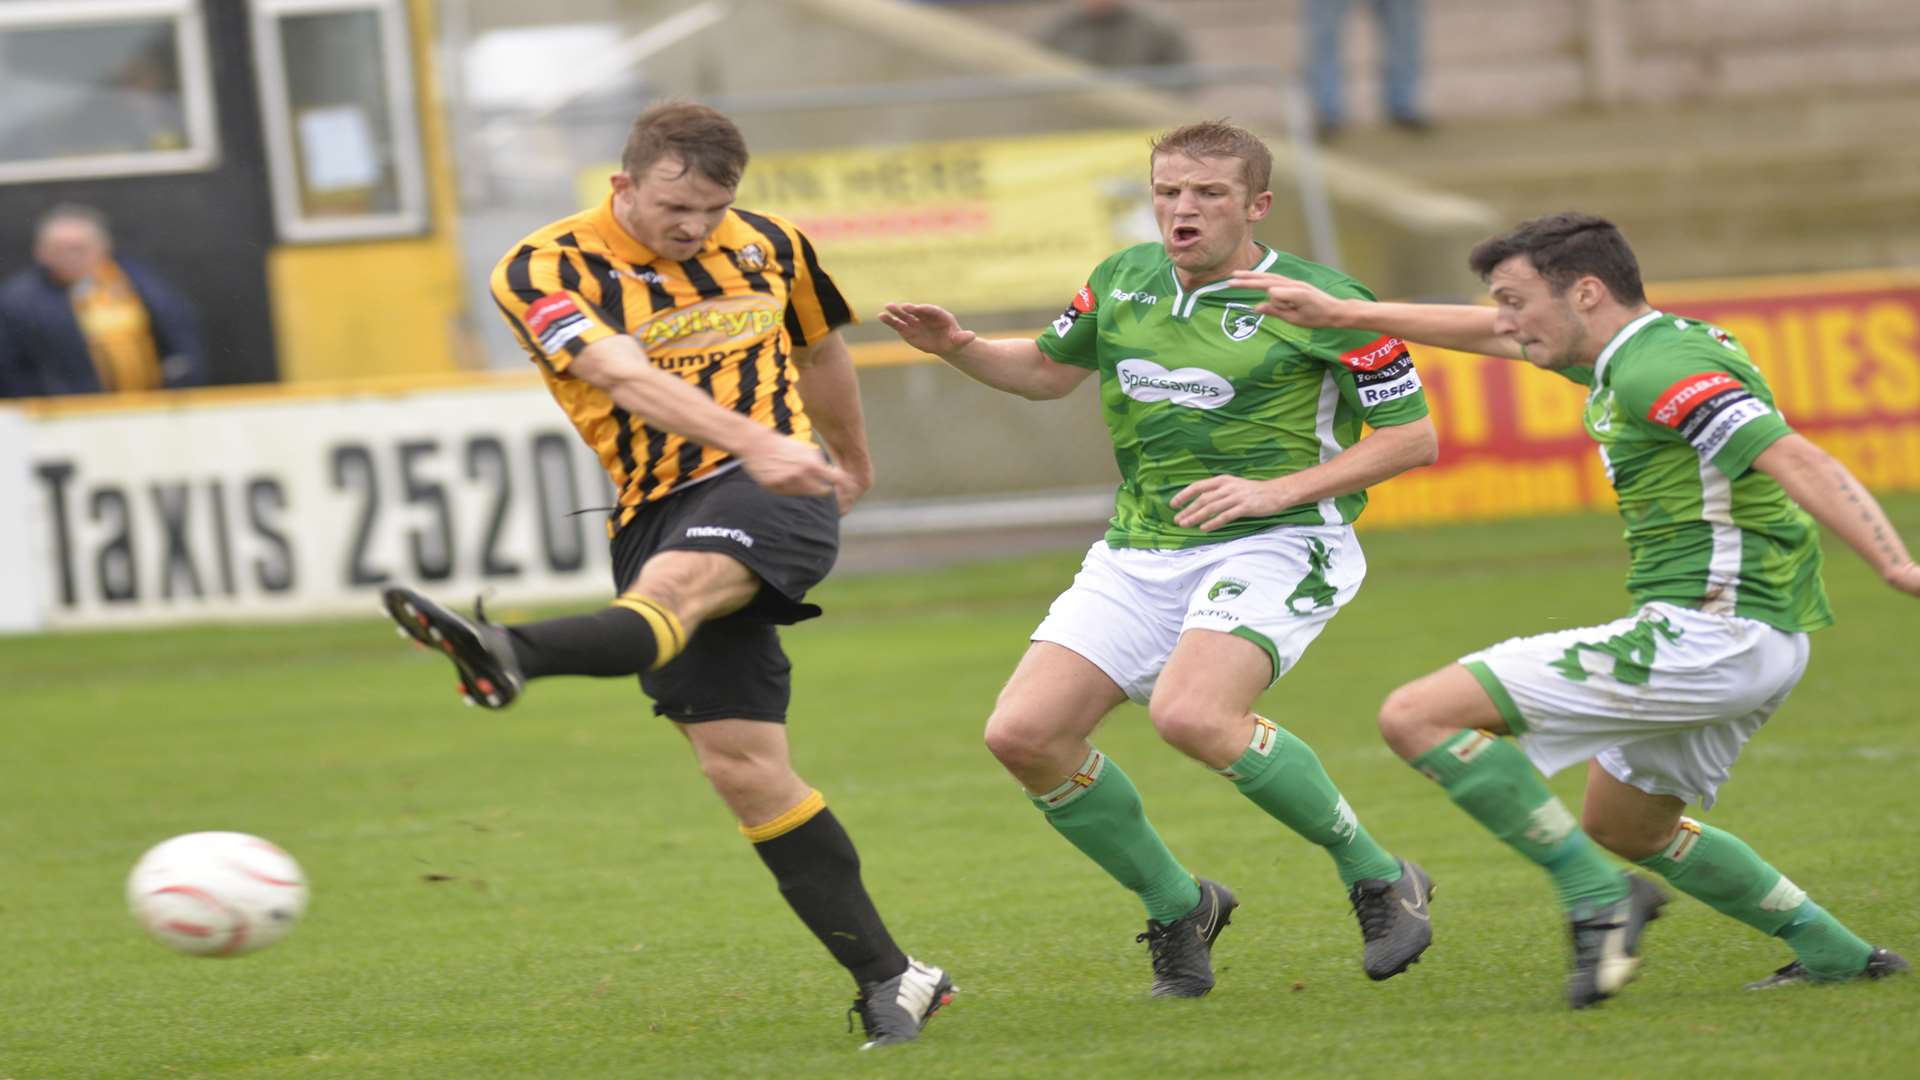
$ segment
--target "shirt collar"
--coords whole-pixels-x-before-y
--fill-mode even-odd
[[[1653,310],[1637,318],[1620,329],[1613,337],[1598,356],[1594,366],[1593,384],[1598,387],[1602,383],[1608,362],[1621,346],[1641,329],[1661,316],[1661,311]]]

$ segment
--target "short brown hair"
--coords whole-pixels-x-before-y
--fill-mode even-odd
[[[643,172],[662,159],[671,156],[710,181],[730,189],[737,187],[750,157],[743,135],[727,116],[707,106],[678,99],[656,103],[641,114],[632,125],[622,156],[622,171],[638,181]]]
[[[1196,159],[1208,157],[1232,157],[1242,162],[1242,180],[1248,185],[1249,195],[1257,195],[1269,189],[1272,169],[1272,156],[1266,145],[1249,131],[1225,120],[1212,120],[1185,125],[1160,135],[1151,144],[1151,158],[1166,154],[1178,154]]]
[[[1517,255],[1525,255],[1556,296],[1565,292],[1578,278],[1591,275],[1602,281],[1617,302],[1633,306],[1646,300],[1636,256],[1617,227],[1605,218],[1576,212],[1561,212],[1524,221],[1507,233],[1487,239],[1474,247],[1469,256],[1469,267],[1485,281],[1495,267]]]

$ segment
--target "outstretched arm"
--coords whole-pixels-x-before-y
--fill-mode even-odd
[[[1878,503],[1842,463],[1800,434],[1790,434],[1775,441],[1755,459],[1752,467],[1774,478],[1794,501],[1848,544],[1889,584],[1907,594],[1920,596],[1920,569]]]
[[[1242,518],[1271,516],[1291,507],[1362,490],[1412,468],[1432,464],[1438,457],[1438,439],[1430,417],[1423,417],[1409,423],[1375,429],[1328,461],[1285,476],[1265,481],[1222,475],[1195,482],[1176,494],[1171,501],[1177,526],[1210,532]]]
[[[1398,337],[1406,341],[1477,354],[1524,360],[1520,346],[1507,336],[1494,332],[1495,310],[1477,305],[1393,303],[1334,297],[1313,285],[1276,274],[1241,272],[1232,279],[1233,287],[1266,291],[1268,300],[1255,309],[1298,326],[1313,328],[1362,329]]]
[[[981,339],[975,332],[963,329],[951,313],[935,305],[888,303],[878,318],[912,347],[936,356],[978,382],[1033,400],[1050,400],[1066,396],[1090,374],[1091,370],[1057,362],[1046,356],[1031,339]]]

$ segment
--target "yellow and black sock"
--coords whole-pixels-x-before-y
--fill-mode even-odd
[[[780,892],[800,919],[861,987],[884,981],[905,972],[908,958],[895,944],[875,908],[860,877],[860,861],[851,841],[816,789],[799,804],[768,823],[740,829],[776,879]]]
[[[681,653],[687,636],[675,614],[654,600],[631,593],[618,598],[602,611],[510,627],[508,631],[523,674],[529,678],[555,675],[623,676],[657,670]]]

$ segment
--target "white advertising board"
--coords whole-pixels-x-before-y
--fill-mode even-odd
[[[0,541],[0,629],[11,630],[375,612],[382,587],[399,582],[460,603],[482,590],[505,601],[610,595],[604,512],[614,497],[600,465],[541,386],[526,384],[324,398],[295,398],[183,405],[175,408],[24,415],[0,409],[0,508],[17,522]]]

